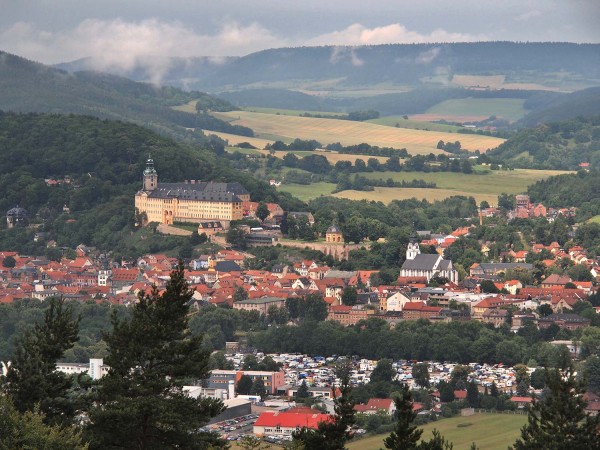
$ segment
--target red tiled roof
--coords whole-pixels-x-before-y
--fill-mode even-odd
[[[533,401],[534,400],[530,397],[526,397],[514,396],[510,398],[510,402],[511,401],[515,403],[532,403]]]
[[[462,399],[466,399],[467,395],[467,391],[465,390],[455,390],[454,393],[455,398],[459,400]]]
[[[332,419],[331,415],[318,413],[312,414],[302,413],[274,412],[268,411],[261,414],[254,425],[256,426],[273,427],[279,426],[283,428],[288,428],[305,427],[313,429],[317,428],[320,422],[328,421]]]

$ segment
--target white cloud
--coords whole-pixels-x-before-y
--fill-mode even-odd
[[[469,42],[487,40],[488,38],[484,35],[473,35],[465,33],[452,33],[440,28],[436,29],[428,34],[422,34],[415,31],[408,30],[405,26],[396,23],[385,26],[372,28],[368,28],[358,23],[356,23],[340,31],[336,31],[318,36],[307,41],[306,45],[335,45],[339,46],[391,44],[398,43],[423,43],[446,42]]]
[[[94,68],[99,70],[108,69],[130,70],[140,61],[150,66],[155,81],[159,81],[166,68],[167,57],[210,56],[218,57],[245,54],[266,48],[284,46],[286,43],[258,24],[242,25],[236,22],[225,23],[215,35],[201,34],[179,22],[162,22],[157,19],[149,19],[138,22],[127,22],[121,19],[109,20],[87,19],[71,30],[53,33],[37,29],[31,24],[20,22],[0,34],[3,50],[38,61],[46,63],[57,63],[90,56]]]
[[[329,59],[330,63],[335,64],[348,58],[353,66],[358,67],[362,66],[364,63],[356,54],[354,48],[334,46],[332,50],[331,55]]]
[[[428,64],[435,60],[439,54],[442,48],[438,47],[434,47],[426,51],[419,54],[415,62],[418,64]]]
[[[530,10],[515,17],[516,22],[517,21],[527,21],[533,18],[539,17],[542,16],[542,12],[538,10]]]

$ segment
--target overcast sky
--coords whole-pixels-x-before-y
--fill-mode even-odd
[[[44,63],[65,62],[88,56],[95,58],[101,64],[129,64],[137,58],[145,56],[237,56],[268,48],[311,45],[358,45],[392,43],[477,41],[482,40],[600,42],[600,0],[337,0],[20,0],[0,0],[0,49]]]

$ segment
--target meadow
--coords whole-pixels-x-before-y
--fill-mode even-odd
[[[274,142],[273,140],[268,139],[264,139],[253,137],[249,137],[243,136],[220,132],[208,130],[201,130],[207,135],[215,135],[220,138],[227,141],[230,146],[234,147],[243,142],[247,142],[249,143],[258,149],[264,149],[267,144]]]
[[[403,128],[415,129],[429,131],[449,132],[454,133],[463,127],[453,125],[441,124],[432,122],[412,120],[410,118],[405,120],[403,116],[385,116],[376,119],[372,119],[367,121],[369,123],[394,127]]]
[[[400,200],[414,198],[431,201],[440,200],[457,195],[474,197],[477,203],[486,201],[491,205],[496,205],[498,195],[502,193],[515,194],[525,192],[528,186],[539,180],[567,172],[560,171],[517,169],[510,171],[491,171],[487,173],[476,172],[482,169],[477,167],[477,171],[472,174],[445,172],[426,173],[422,172],[380,172],[362,173],[361,175],[369,178],[385,180],[389,178],[399,182],[419,179],[436,183],[437,188],[415,188],[375,187],[373,191],[365,191],[347,190],[332,194],[336,184],[330,183],[319,183],[311,185],[282,185],[279,189],[290,193],[305,201],[324,195],[355,200],[367,200],[380,201],[386,204],[394,200]]]
[[[451,172],[374,172],[361,174],[368,178],[385,180],[391,178],[395,181],[410,181],[414,179],[422,179],[428,182],[436,183],[438,190],[444,189],[467,192],[471,195],[480,194],[490,194],[496,196],[502,193],[513,194],[524,192],[529,185],[552,176],[569,173],[565,171],[522,169],[506,171],[489,171],[483,172],[482,166],[476,166],[474,173],[470,174]]]
[[[353,145],[367,142],[372,145],[383,147],[406,148],[410,154],[438,154],[442,152],[436,148],[438,140],[451,141],[460,141],[463,148],[473,151],[477,149],[482,151],[499,146],[505,140],[487,136],[429,131],[393,127],[364,122],[329,119],[299,117],[258,113],[242,111],[213,114],[234,124],[248,126],[254,130],[258,138],[267,139],[279,138],[283,140],[296,138],[305,139],[314,139],[325,145],[331,143],[339,142],[343,145]]]
[[[468,450],[474,441],[480,450],[506,450],[520,435],[520,428],[527,422],[527,416],[519,414],[477,414],[469,417],[455,417],[441,420],[427,424],[421,428],[425,431],[422,436],[426,440],[431,438],[433,429],[437,429],[446,439],[454,444],[454,450]],[[354,441],[350,441],[347,445],[348,450],[377,450],[383,447],[383,440],[388,434],[367,437]]]
[[[447,116],[483,116],[488,117],[494,115],[510,121],[515,121],[523,117],[527,113],[523,106],[525,100],[521,99],[501,98],[464,98],[462,99],[456,99],[446,100],[431,107],[426,111],[426,114],[442,115]]]

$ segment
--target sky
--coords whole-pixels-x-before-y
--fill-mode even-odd
[[[327,45],[368,45],[396,43],[461,42],[496,40],[523,41],[550,41],[600,43],[600,0],[304,0],[38,0],[0,0],[0,50],[48,64],[67,62],[90,56],[98,69],[116,66],[127,68],[141,58],[155,58],[201,56],[241,56],[268,48]]]

